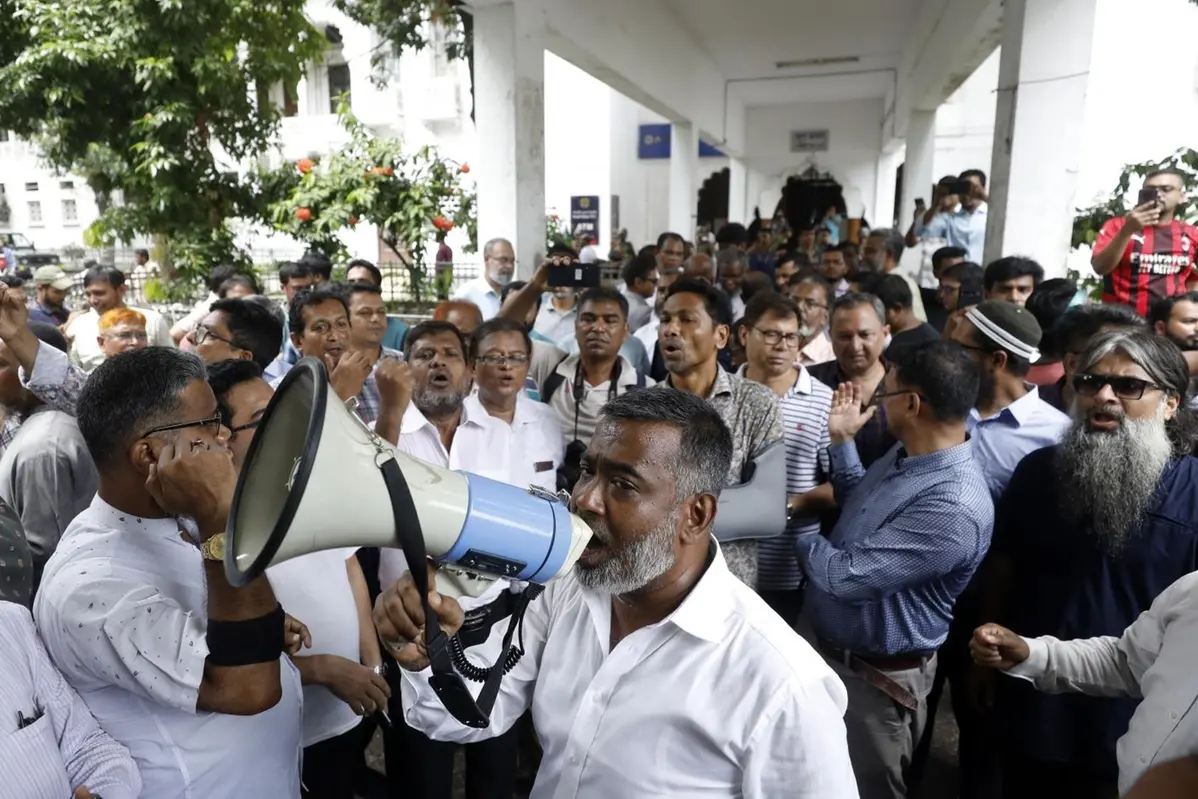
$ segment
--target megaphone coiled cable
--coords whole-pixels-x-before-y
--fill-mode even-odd
[[[495,668],[502,666],[503,674],[508,674],[519,663],[525,652],[523,644],[523,627],[524,613],[529,602],[537,598],[543,591],[543,585],[529,584],[525,588],[519,601],[518,610],[512,614],[510,623],[518,625],[516,630],[518,642],[512,644],[502,660],[485,669],[470,662],[465,653],[461,640],[456,633],[449,640],[449,652],[454,667],[465,679],[475,682],[486,682],[489,675]]]

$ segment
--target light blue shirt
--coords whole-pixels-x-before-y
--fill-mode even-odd
[[[955,211],[937,213],[927,225],[917,228],[916,235],[921,238],[937,238],[946,240],[949,246],[959,247],[966,250],[968,260],[983,266],[984,248],[987,219],[987,203],[982,203],[971,213],[959,205]]]
[[[996,503],[1005,490],[1016,467],[1025,456],[1038,449],[1058,444],[1071,423],[1070,417],[1040,399],[1037,387],[1031,386],[1029,392],[992,417],[982,420],[976,409],[971,410],[966,422],[972,440],[974,458],[983,473],[992,497]]]
[[[479,276],[461,285],[452,295],[452,299],[468,301],[476,305],[482,314],[483,321],[487,321],[499,315],[501,305],[500,296],[488,282],[484,276]]]

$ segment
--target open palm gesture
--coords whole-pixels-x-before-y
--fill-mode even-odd
[[[844,443],[853,439],[856,434],[872,417],[875,411],[873,406],[863,410],[861,404],[861,389],[855,384],[847,382],[841,384],[834,392],[828,423],[829,438],[832,443]]]

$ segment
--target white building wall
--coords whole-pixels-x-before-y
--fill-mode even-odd
[[[807,103],[773,107],[756,107],[748,109],[746,117],[746,162],[769,177],[766,188],[781,187],[789,175],[803,172],[810,166],[831,174],[842,186],[848,212],[851,217],[865,216],[873,221],[877,197],[876,189],[880,155],[883,103],[880,98],[834,103]],[[826,130],[829,134],[829,150],[817,153],[790,153],[790,132],[794,130]],[[763,215],[770,213],[779,196],[775,194],[772,202],[766,203],[764,197],[759,198]]]

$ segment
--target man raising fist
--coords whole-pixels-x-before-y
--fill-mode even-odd
[[[1198,713],[1192,700],[1198,691],[1198,675],[1192,665],[1198,661],[1198,572],[1178,579],[1118,638],[1110,636],[1064,641],[1048,636],[1027,639],[997,624],[984,624],[975,631],[970,646],[974,661],[980,666],[997,669],[1033,683],[1039,690],[1054,693],[1075,692],[1098,696],[1128,696],[1142,699],[1125,734],[1118,740],[1119,792],[1124,795],[1150,765],[1190,754],[1198,737]]]

